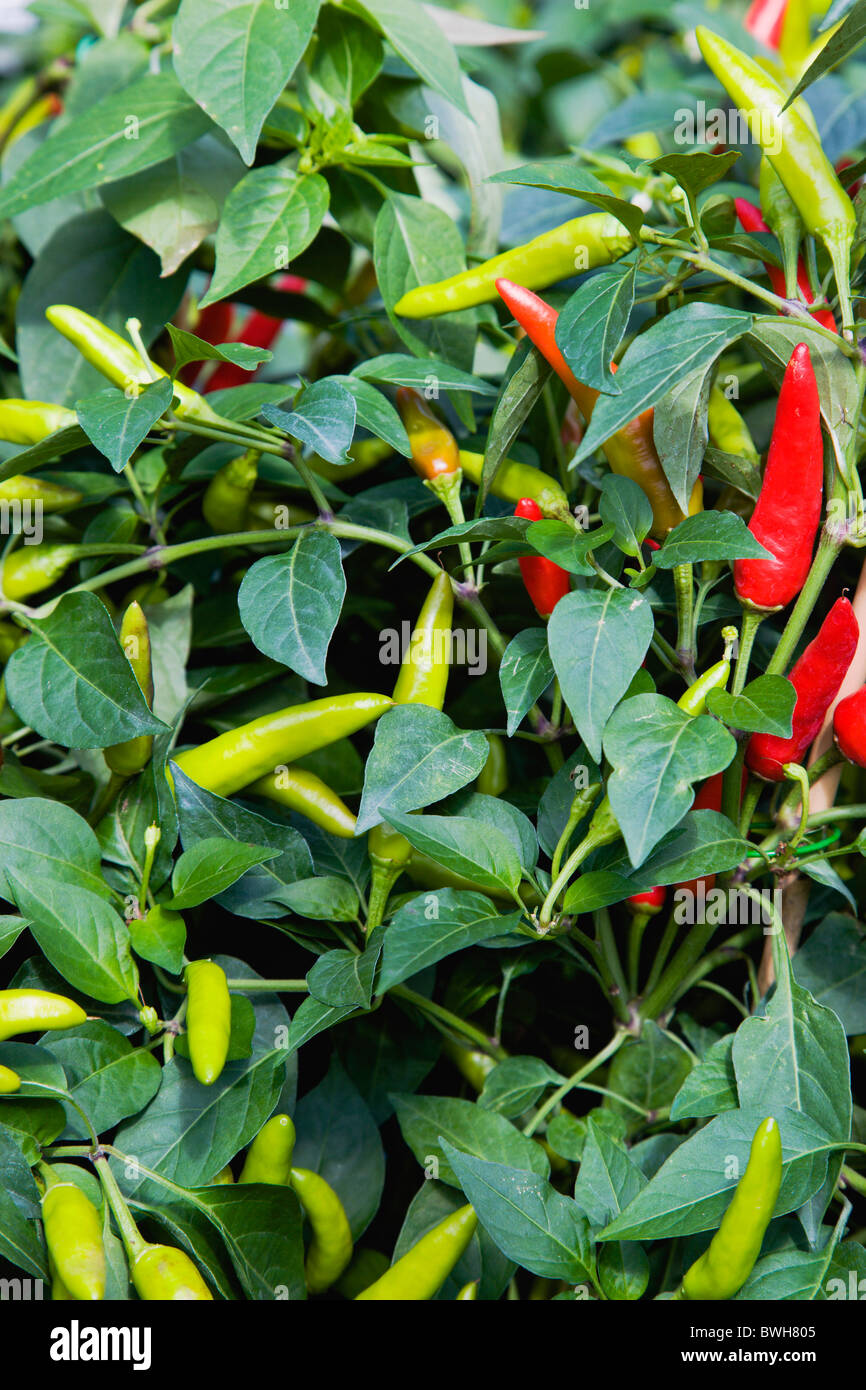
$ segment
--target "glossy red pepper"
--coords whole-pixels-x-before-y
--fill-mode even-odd
[[[786,368],[779,397],[774,428],[761,491],[748,527],[754,536],[772,555],[774,559],[737,559],[734,564],[734,583],[738,600],[749,608],[768,612],[784,607],[800,592],[808,574],[821,514],[823,483],[823,451],[818,390],[807,346],[799,343],[794,350]]]
[[[866,767],[866,685],[840,701],[834,713],[833,725],[836,742],[846,759],[860,767]]]
[[[521,557],[518,562],[525,587],[540,617],[548,618],[561,598],[570,591],[570,577],[568,572],[551,560],[543,556]],[[544,518],[538,503],[529,498],[522,498],[515,507],[515,516],[527,518],[535,522]]]
[[[761,233],[771,231],[758,207],[744,199],[736,198],[735,205],[738,217],[743,229],[749,233]],[[815,297],[811,287],[804,259],[800,255],[797,266],[797,281],[800,294],[805,304],[811,303]],[[764,267],[769,278],[774,293],[782,298],[786,297],[785,275],[782,269],[764,262]],[[830,310],[812,310],[812,317],[824,327],[834,332],[838,331],[834,315]]]
[[[247,316],[241,328],[232,340],[254,347],[270,348],[283,326],[284,321],[253,309]],[[224,362],[218,364],[205,386],[206,393],[242,385],[251,380],[251,372],[233,363]],[[287,274],[278,278],[277,287],[282,292],[303,293],[307,287],[307,280],[294,275]]]
[[[825,619],[816,637],[807,647],[788,675],[797,693],[791,736],[787,738],[761,733],[753,734],[747,747],[746,762],[751,771],[770,781],[781,781],[784,777],[783,766],[788,763],[800,763],[820,730],[826,713],[839,690],[856,651],[859,634],[859,626],[850,601],[842,596],[836,602]]]
[[[663,886],[656,886],[647,891],[630,896],[625,903],[627,909],[636,915],[645,916],[654,916],[661,912],[665,904],[667,889]]]
[[[788,0],[753,0],[744,20],[745,29],[768,47],[778,50],[781,37]]]

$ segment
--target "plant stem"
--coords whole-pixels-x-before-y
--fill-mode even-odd
[[[550,1112],[556,1107],[571,1090],[577,1088],[584,1079],[609,1059],[627,1039],[629,1035],[625,1030],[618,1030],[602,1050],[569,1078],[549,1096],[522,1131],[527,1137],[531,1137]]]
[[[640,1006],[641,1019],[656,1019],[664,1013],[704,952],[715,930],[715,926],[704,923],[695,923],[658,982]]]
[[[731,690],[731,694],[736,696],[740,694],[746,682],[751,654],[757,632],[765,614],[751,609],[744,609],[742,621],[738,651]]]
[[[136,1225],[111,1169],[106,1152],[101,1152],[93,1156],[93,1163],[120,1232],[125,1247],[130,1260],[136,1259],[147,1246]]]

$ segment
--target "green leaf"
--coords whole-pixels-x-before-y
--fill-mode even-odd
[[[548,626],[550,653],[566,704],[571,711],[580,735],[594,760],[600,759],[602,733],[615,707],[627,690],[649,647],[654,631],[653,615],[649,604],[642,596],[626,590],[609,588],[604,591],[590,590],[568,594],[557,604]]]
[[[74,1029],[64,1031],[51,1039],[51,1051],[66,1073],[70,1095],[89,1117],[97,1134],[104,1134],[129,1116],[141,1111],[152,1099],[159,1089],[162,1075],[159,1063],[152,1053],[132,1045],[118,1030],[102,1020],[92,1020]],[[77,1140],[90,1138],[79,1113],[73,1106],[65,1103],[68,1133]]]
[[[271,404],[263,406],[262,415],[285,433],[301,441],[329,462],[337,465],[349,463],[346,453],[354,435],[357,416],[357,407],[354,396],[343,386],[328,378],[307,387],[293,411],[287,412]]]
[[[855,1035],[866,1031],[866,941],[861,927],[848,916],[841,913],[832,913],[821,921],[794,956],[792,966],[798,984],[810,993],[816,1003],[832,1010],[840,1019],[848,1035]]]
[[[796,691],[785,677],[763,675],[749,683],[737,697],[723,690],[709,691],[706,708],[731,728],[749,732],[763,732],[787,739],[791,734],[793,713],[796,702]]]
[[[603,523],[613,528],[613,539],[616,545],[628,555],[636,557],[641,554],[640,546],[652,527],[653,521],[652,507],[642,488],[630,478],[609,473],[601,481],[601,496],[599,502],[599,510]]]
[[[429,86],[439,92],[463,112],[467,111],[460,70],[453,47],[426,8],[415,0],[351,0],[349,7],[373,22],[406,64]]]
[[[459,730],[446,715],[425,705],[413,704],[390,709],[377,723],[374,745],[366,763],[363,794],[355,834],[361,834],[393,812],[409,812],[434,803],[464,786],[478,776],[489,754],[489,746],[483,732]]]
[[[490,421],[482,474],[475,501],[476,517],[480,513],[500,467],[543,390],[552,370],[540,352],[528,340],[519,346],[511,361]]]
[[[104,748],[140,735],[160,733],[166,726],[151,713],[116,636],[106,607],[94,593],[85,592],[64,594],[48,617],[41,621],[31,620],[33,634],[11,657],[5,671],[8,698],[21,719],[45,737],[71,748]]]
[[[612,194],[607,186],[586,169],[579,168],[573,163],[549,161],[545,163],[524,165],[495,174],[489,180],[494,183],[503,182],[543,188],[550,191],[575,196],[615,216],[637,240],[645,215],[636,205]]]
[[[241,584],[238,597],[241,620],[258,649],[315,684],[325,686],[328,680],[325,666],[328,648],[339,619],[346,591],[339,540],[323,531],[310,530],[301,534],[287,554],[270,556],[256,562],[247,572]]]
[[[507,713],[507,731],[509,738],[513,736],[528,711],[553,680],[555,672],[548,648],[547,631],[543,628],[525,629],[510,641],[503,655],[498,672],[503,700]]]
[[[683,1082],[671,1107],[671,1120],[712,1117],[725,1111],[738,1108],[739,1102],[736,1078],[732,1057],[734,1034],[728,1034],[711,1045]]]
[[[580,1167],[574,1190],[574,1200],[595,1226],[605,1226],[634,1200],[646,1185],[646,1178],[630,1157],[624,1145],[616,1141],[589,1117],[586,1122],[586,1137],[581,1154]]]
[[[658,172],[670,174],[682,188],[696,198],[699,193],[725,177],[730,168],[740,156],[739,150],[730,150],[720,154],[707,153],[702,151],[680,152],[664,155],[651,161],[651,167]]]
[[[351,376],[397,386],[409,386],[424,392],[434,380],[437,391],[459,390],[478,395],[496,397],[497,387],[468,372],[463,371],[444,360],[433,357],[416,358],[397,353],[389,353],[371,358],[353,367]]]
[[[17,1268],[24,1269],[30,1276],[47,1281],[49,1277],[44,1247],[38,1235],[35,1220],[38,1194],[30,1170],[30,1166],[10,1130],[0,1124],[0,1227],[0,1255]],[[22,1209],[22,1197],[31,1210]]]
[[[358,897],[353,887],[342,878],[332,877],[320,877],[302,880],[285,886],[274,894],[275,900],[283,903],[287,909],[304,917],[325,921],[353,921],[357,919],[359,910]]]
[[[178,328],[170,322],[166,327],[171,339],[175,360],[173,375],[177,376],[188,363],[212,360],[240,365],[250,371],[273,358],[273,353],[266,349],[241,342],[231,342],[215,345],[197,337],[192,333]]]
[[[380,950],[371,946],[360,954],[346,949],[329,950],[319,957],[308,973],[307,980],[310,995],[329,1007],[360,1009],[369,1010],[372,1000],[374,978]]]
[[[209,117],[185,92],[171,72],[145,75],[117,92],[113,92],[83,114],[71,118],[52,138],[41,144],[0,191],[0,217],[5,218],[69,193],[95,188],[151,166],[171,156],[204,134],[212,126]]]
[[[617,395],[621,389],[611,370],[611,361],[627,327],[634,301],[636,268],[634,264],[617,266],[588,277],[567,302],[559,314],[555,328],[555,340],[572,372],[583,383],[602,392]]]
[[[183,0],[172,27],[174,66],[180,82],[200,107],[227,132],[247,164],[253,164],[259,135],[270,111],[304,53],[315,26],[320,0],[292,0],[291,6],[276,6],[267,0]]]
[[[478,1103],[484,1108],[496,1111],[510,1118],[522,1115],[536,1104],[548,1086],[562,1084],[565,1078],[539,1058],[531,1056],[510,1056],[497,1064],[487,1076]]]
[[[273,848],[227,841],[224,837],[211,837],[199,841],[181,855],[175,865],[172,880],[173,896],[163,906],[175,912],[194,907],[218,895],[254,866],[276,858],[278,851]]]
[[[462,1152],[451,1144],[443,1141],[443,1149],[468,1199],[476,1210],[486,1230],[507,1257],[540,1277],[565,1280],[571,1283],[585,1282],[591,1277],[593,1262],[588,1225],[577,1203],[560,1193],[542,1176],[521,1169],[483,1160]]]
[[[132,917],[128,923],[133,951],[141,958],[158,965],[174,974],[181,975],[183,968],[183,958],[187,935],[183,918],[176,912],[168,910],[160,904],[154,904],[142,919]]]
[[[566,523],[552,520],[530,522],[525,538],[534,549],[569,572],[589,577],[596,573],[585,557],[590,553],[598,549],[615,535],[613,525],[606,525],[590,532],[577,532]]]
[[[743,558],[772,559],[771,552],[758,542],[741,517],[733,512],[718,512],[714,511],[688,516],[676,526],[653,556],[653,562],[658,569],[671,569],[678,565],[704,560],[721,561]]]
[[[454,1186],[461,1185],[443,1147],[442,1139],[478,1157],[505,1163],[520,1169],[525,1177],[535,1174],[545,1178],[549,1171],[548,1159],[540,1145],[527,1138],[504,1117],[470,1102],[449,1097],[400,1095],[393,1097],[398,1121],[404,1140],[422,1166],[428,1166],[431,1159],[437,1159],[439,1180]]]
[[[489,824],[479,826],[472,819],[455,816],[418,816],[400,815],[393,811],[385,811],[385,817],[390,825],[401,832],[414,847],[451,871],[469,879],[485,890],[515,896],[522,876],[521,863],[512,843],[502,831]]]
[[[143,388],[139,396],[129,397],[122,391],[110,387],[75,403],[78,419],[91,442],[111,463],[116,472],[122,471],[151,429],[166,412],[171,404],[173,392],[171,379],[165,378]]]
[[[328,184],[319,174],[301,174],[283,165],[270,165],[252,169],[233,188],[225,202],[216,241],[216,266],[209,289],[200,302],[200,308],[234,294],[253,282],[273,274],[277,266],[285,267],[308,246],[318,232],[328,208]]]
[[[0,892],[9,901],[9,887],[4,871],[11,870],[23,882],[37,884],[49,881],[81,887],[108,899],[110,892],[101,873],[99,841],[86,820],[70,808],[55,801],[34,797],[25,799],[0,799]],[[16,919],[3,918],[6,923]]]
[[[430,894],[422,894],[408,902],[395,913],[385,933],[377,991],[383,993],[458,951],[516,930],[521,917],[519,911],[503,915],[497,912],[488,898],[479,894],[449,889],[436,890],[434,905],[430,900]]]

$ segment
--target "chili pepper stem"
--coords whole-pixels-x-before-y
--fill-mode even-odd
[[[641,1020],[656,1020],[664,1014],[696,964],[703,954],[715,930],[715,926],[701,922],[692,926],[688,936],[678,949],[669,965],[663,972],[660,979],[640,1005],[639,1012]]]
[[[762,783],[757,777],[751,777],[743,797],[739,821],[740,833],[745,838],[748,834],[749,828],[762,791]]]
[[[648,995],[655,986],[667,961],[676,939],[678,932],[678,925],[673,914],[669,918],[657,948],[651,969],[643,990],[643,995]]]
[[[391,892],[402,871],[402,867],[390,868],[377,864],[373,868],[373,873],[369,895],[365,932],[367,938],[382,922]]]
[[[673,566],[673,573],[677,610],[677,661],[690,684],[695,678],[695,658],[693,625],[694,605],[693,567],[691,563]]]
[[[526,1137],[531,1137],[547,1117],[561,1102],[570,1091],[578,1087],[583,1080],[610,1059],[629,1037],[628,1031],[619,1028],[603,1049],[563,1083],[540,1105],[536,1113],[524,1128],[523,1132]]]
[[[296,445],[295,450],[294,464],[307,490],[310,494],[315,504],[320,517],[323,522],[329,523],[333,521],[333,513],[330,506],[318,481],[312,471],[300,456],[300,451]]]
[[[113,803],[122,787],[128,779],[121,774],[111,773],[108,780],[88,817],[88,823],[92,826],[98,825]]]
[[[146,1244],[137,1227],[110,1167],[106,1153],[102,1150],[92,1155],[92,1160],[110,1208],[117,1224],[124,1245],[131,1262],[145,1249]]]
[[[610,980],[608,991],[615,1012],[622,1023],[627,1023],[629,1019],[628,1002],[629,991],[616,945],[609,910],[601,909],[593,914],[596,928],[596,937]]]
[[[731,690],[732,695],[739,695],[744,687],[748,673],[751,654],[757,632],[765,614],[759,611],[744,608],[738,647],[736,663]]]
[[[795,783],[795,796],[799,795],[801,801],[799,823],[794,833],[788,842],[789,850],[795,848],[803,838],[807,825],[809,805],[809,775],[804,767],[795,763],[786,763],[783,769],[786,777]]]
[[[452,524],[456,526],[464,523],[466,519],[461,498],[461,491],[463,476],[462,467],[455,470],[424,480],[424,484],[438,499],[446,509]],[[467,542],[461,541],[458,547],[467,582],[474,587],[475,583],[470,547]]]
[[[746,739],[741,739],[738,744],[736,756],[733,761],[725,771],[723,779],[722,802],[722,811],[734,824],[738,823],[742,783],[742,773],[747,743]]]
[[[640,954],[643,936],[650,918],[650,914],[640,913],[633,916],[630,923],[628,941],[627,974],[630,999],[638,994]]]

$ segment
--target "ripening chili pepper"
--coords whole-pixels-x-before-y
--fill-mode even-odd
[[[64,428],[78,424],[76,412],[66,407],[44,402],[9,398],[0,401],[0,440],[19,445],[33,445]]]
[[[1,1064],[0,1065],[0,1095],[7,1095],[17,1092],[21,1086],[21,1077],[11,1069]]]
[[[353,838],[355,830],[356,817],[338,795],[319,777],[306,769],[296,766],[281,766],[245,789],[247,794],[261,796],[300,814],[330,833],[343,838]]]
[[[506,459],[501,463],[494,477],[490,490],[493,495],[515,505],[524,497],[532,498],[539,506],[544,516],[571,520],[571,513],[565,492],[555,479],[538,468],[514,460]],[[483,473],[484,455],[461,449],[459,457],[464,474],[473,482],[480,485]]]
[[[291,1177],[291,1164],[296,1135],[293,1120],[286,1114],[282,1113],[272,1116],[263,1126],[250,1145],[238,1180],[239,1184],[253,1182],[280,1185],[288,1185]]]
[[[132,344],[88,313],[69,305],[52,305],[44,311],[50,323],[77,348],[82,356],[116,386],[125,391],[136,386],[143,387],[153,384],[152,372]],[[222,423],[221,417],[215,413],[200,394],[176,380],[173,384],[176,402],[172,408],[179,420],[187,418],[209,425]],[[159,380],[169,375],[154,363],[152,368]]]
[[[782,1173],[782,1149],[778,1124],[771,1116],[760,1124],[752,1141],[749,1160],[719,1227],[708,1248],[685,1274],[677,1297],[686,1300],[725,1300],[733,1298],[748,1278],[759,1256],[765,1233],[772,1217],[780,1189]]]
[[[834,712],[833,723],[835,740],[841,752],[847,760],[861,767],[866,767],[866,685],[839,702]]]
[[[781,60],[787,72],[793,74],[798,78],[810,61],[810,35],[811,5],[810,0],[787,0],[782,23],[778,47]]]
[[[145,1244],[131,1259],[130,1274],[134,1288],[143,1301],[211,1301],[213,1297],[197,1268],[187,1254],[178,1248],[162,1245]]]
[[[768,780],[777,782],[784,779],[784,764],[800,762],[820,730],[825,716],[845,677],[857,647],[859,627],[852,605],[847,598],[841,596],[830,610],[814,640],[808,645],[788,675],[797,695],[792,722],[792,734],[787,738],[761,733],[752,734],[746,752],[746,763],[751,771]]]
[[[291,764],[306,755],[356,732],[391,708],[394,702],[387,696],[364,692],[328,697],[304,704],[291,706],[263,716],[180,754],[175,759],[177,766],[199,786],[220,796],[229,796],[254,782],[276,767]]]
[[[745,29],[769,48],[778,49],[788,0],[753,0],[744,20]]]
[[[154,692],[150,636],[147,621],[142,608],[136,601],[127,607],[122,620],[119,639],[148,707],[152,708]],[[153,743],[153,736],[140,736],[103,750],[106,763],[113,773],[130,778],[140,772],[150,760]]]
[[[663,155],[663,149],[657,135],[652,132],[641,132],[625,138],[623,142],[625,150],[641,160],[648,161],[658,158]]]
[[[330,1185],[318,1174],[307,1169],[292,1168],[290,1182],[311,1226],[312,1239],[305,1258],[305,1277],[309,1293],[322,1293],[331,1287],[349,1265],[354,1250],[350,1225],[340,1198]]]
[[[662,468],[653,438],[653,410],[649,409],[620,429],[601,446],[613,472],[630,478],[642,488],[653,509],[652,535],[661,539],[685,517],[678,505]],[[598,391],[579,382],[569,367],[554,337],[559,312],[523,286],[501,278],[497,283],[498,292],[510,311],[525,330],[534,344],[560,377],[586,420],[590,419],[599,395]],[[699,479],[693,489],[689,505],[689,515],[702,509],[703,489]]]
[[[52,586],[79,556],[78,548],[71,544],[47,544],[25,545],[7,555],[2,566],[2,590],[7,599],[19,601]]]
[[[440,571],[434,580],[420,611],[405,653],[393,693],[394,704],[421,703],[438,710],[443,708],[448,679],[453,609],[453,590],[451,580],[446,571]]]
[[[39,989],[16,989],[0,990],[0,1042],[21,1033],[76,1027],[86,1022],[87,1014],[77,1003],[63,996]]]
[[[688,714],[698,716],[705,712],[708,693],[713,690],[726,688],[731,668],[731,655],[738,636],[736,628],[726,627],[721,630],[725,645],[724,656],[691,684],[677,702],[678,707]]]
[[[768,232],[770,229],[764,220],[759,209],[745,199],[737,198],[735,202],[738,217],[745,231],[751,233]],[[797,285],[804,304],[810,304],[814,298],[804,260],[801,255],[797,262]],[[770,280],[773,292],[783,298],[787,297],[787,286],[784,271],[765,262],[764,267]],[[812,316],[818,323],[834,332],[837,331],[834,315],[828,310],[817,309],[812,312]]]
[[[625,905],[628,910],[635,915],[642,916],[654,916],[661,912],[665,904],[667,889],[663,886],[658,886],[644,892],[633,895],[626,899]]]
[[[81,1190],[73,1182],[62,1182],[51,1176],[42,1198],[41,1209],[45,1240],[58,1276],[72,1299],[79,1301],[99,1301],[105,1297],[106,1264],[100,1213]]]
[[[789,96],[782,86],[754,60],[701,25],[696,30],[697,41],[706,62],[736,105],[744,111],[752,134],[761,145],[799,211],[808,232],[824,242],[832,262],[845,326],[850,327],[849,261],[855,230],[855,212],[799,102],[783,110]]]
[[[62,113],[63,105],[59,97],[54,93],[48,93],[35,102],[21,117],[12,128],[6,141],[6,149],[10,148],[25,134]]]
[[[559,600],[570,591],[570,574],[552,560],[542,556],[519,557],[519,566],[525,587],[539,616],[545,619],[549,618]],[[515,509],[515,515],[534,521],[542,519],[541,508],[530,498],[522,498]]]
[[[759,463],[759,455],[748,428],[742,416],[718,384],[714,383],[711,389],[708,404],[708,429],[710,443],[723,452],[746,459],[756,467]]]
[[[437,1224],[424,1236],[377,1281],[357,1296],[358,1301],[419,1301],[433,1299],[468,1247],[477,1226],[477,1217],[471,1205],[465,1205]]]
[[[247,511],[251,495],[257,479],[259,451],[251,449],[222,466],[210,481],[203,497],[202,510],[205,519],[215,533],[227,534],[244,529],[247,522]]]
[[[19,502],[23,503],[28,502],[33,506],[38,505],[44,513],[64,512],[82,501],[83,495],[80,491],[46,480],[28,475],[12,476],[0,483],[0,501],[11,503]]]
[[[569,221],[521,246],[505,252],[475,267],[442,281],[410,290],[395,305],[395,313],[412,318],[423,318],[495,301],[497,279],[504,276],[536,289],[541,289],[588,269],[609,264],[628,252],[634,244],[632,237],[621,223],[607,213],[593,213]]]
[[[748,526],[752,534],[773,555],[770,559],[745,558],[734,561],[734,587],[740,604],[766,613],[783,607],[800,592],[808,574],[821,514],[823,486],[823,451],[818,390],[807,345],[796,345],[786,368],[778,400],[775,422],[760,494]]]
[[[211,1085],[219,1078],[227,1058],[231,1029],[231,999],[225,972],[214,961],[200,960],[188,964],[185,971],[187,990],[187,1025],[190,1060],[195,1077],[202,1085]]]
[[[508,771],[506,751],[502,737],[489,733],[486,736],[489,748],[488,757],[477,780],[477,789],[479,793],[498,797],[508,786]]]
[[[457,442],[449,429],[438,417],[424,398],[413,388],[402,386],[396,391],[397,406],[409,438],[413,468],[425,482],[432,482],[445,475],[458,473],[461,466]]]

